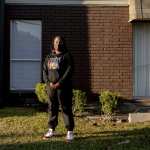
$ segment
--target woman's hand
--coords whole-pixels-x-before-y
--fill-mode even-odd
[[[54,89],[56,89],[60,87],[60,83],[58,81],[57,83],[53,84],[55,83],[50,83],[50,87]]]
[[[49,84],[51,88],[54,88],[54,86],[52,82],[49,83],[51,84]]]
[[[54,84],[55,89],[56,89],[60,87],[60,83],[58,82]]]

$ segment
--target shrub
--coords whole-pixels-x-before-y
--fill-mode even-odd
[[[35,87],[35,94],[37,95],[38,99],[41,103],[48,103],[48,96],[46,92],[46,84],[44,83],[37,83]]]
[[[86,102],[87,96],[86,98],[86,93],[80,90],[77,90],[73,89],[73,99],[72,97],[73,101],[73,111],[74,113],[78,112],[80,113],[84,111],[84,107]],[[35,94],[37,95],[38,99],[41,103],[48,103],[48,96],[46,92],[46,84],[44,83],[37,83],[35,87]]]
[[[80,113],[84,112],[85,108],[84,107],[87,99],[86,92],[80,91],[82,90],[77,90],[73,89],[73,112],[76,113],[76,112]]]
[[[117,106],[118,100],[120,96],[119,93],[108,91],[110,90],[106,90],[106,91],[101,92],[99,98],[99,100],[101,104],[101,108],[102,112],[106,115],[112,115]]]

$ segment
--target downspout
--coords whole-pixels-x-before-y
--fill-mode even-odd
[[[4,93],[3,95],[4,91],[3,89],[4,80],[3,82],[4,78],[4,14],[5,0],[0,0],[0,106],[1,108],[4,101]]]
[[[140,5],[141,11],[142,21],[143,19],[143,2],[144,1],[140,0]]]

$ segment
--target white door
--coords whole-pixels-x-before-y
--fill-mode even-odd
[[[149,97],[150,95],[150,23],[136,23],[134,27],[134,57],[135,55],[134,64],[135,69],[134,87],[134,96],[140,96]]]
[[[41,34],[42,28],[41,21],[21,20],[12,20],[11,22],[10,29],[11,33],[10,34],[10,90],[34,90],[35,86],[35,84],[41,80]]]

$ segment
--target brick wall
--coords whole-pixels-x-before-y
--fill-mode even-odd
[[[68,49],[70,50],[72,54],[74,59],[75,69],[73,78],[73,82],[74,88],[90,91],[93,93],[98,93],[102,89],[109,89],[121,92],[121,94],[127,98],[132,98],[132,32],[132,27],[130,23],[128,23],[128,7],[115,7],[93,6],[88,7],[82,6],[71,6],[67,7],[63,6],[32,6],[6,5],[6,32],[7,34],[6,39],[9,39],[9,23],[11,19],[33,19],[42,20],[42,41],[43,59],[49,51],[49,46],[52,36],[58,34],[62,35],[65,37]],[[9,52],[9,40],[7,40],[6,45],[6,52]]]
[[[132,98],[132,76],[133,72],[132,63],[132,25],[128,21],[128,7],[95,7],[97,8],[90,7],[88,13],[88,27],[89,31],[88,35],[89,41],[89,49],[91,69],[91,87],[92,91],[97,91],[97,92],[101,89],[110,89],[121,92],[125,97]]]

